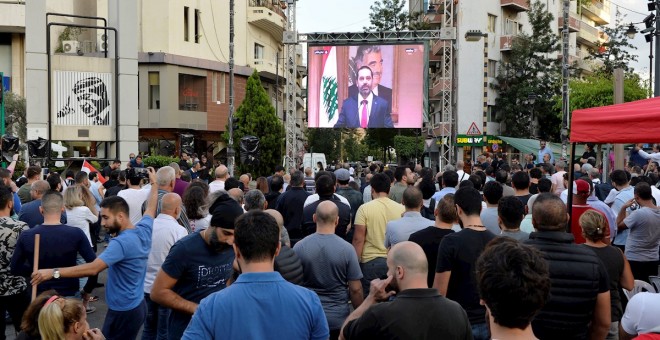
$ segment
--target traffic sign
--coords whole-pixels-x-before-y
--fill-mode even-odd
[[[474,123],[473,121],[466,133],[466,135],[479,135],[483,134],[481,132],[476,125],[475,121]]]

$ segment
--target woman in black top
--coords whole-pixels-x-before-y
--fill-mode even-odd
[[[621,250],[608,244],[609,242],[609,230],[608,223],[604,215],[597,210],[591,209],[583,213],[579,220],[580,225],[582,229],[582,233],[586,240],[585,246],[593,251],[601,259],[607,270],[610,281],[611,305],[611,325],[610,330],[606,339],[618,339],[618,325],[623,313],[619,292],[621,287],[631,291],[634,286],[634,280],[629,263]]]

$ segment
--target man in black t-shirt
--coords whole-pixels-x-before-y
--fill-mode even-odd
[[[438,203],[434,212],[435,218],[435,224],[410,235],[409,241],[419,244],[422,248],[428,260],[428,274],[427,281],[428,287],[432,287],[435,275],[435,270],[439,245],[444,237],[454,232],[452,229],[453,225],[458,221],[454,200],[454,194],[447,194]]]
[[[428,287],[426,283],[428,270],[426,258],[420,246],[410,241],[404,241],[393,246],[387,256],[388,278],[383,280],[377,278],[371,282],[369,294],[361,305],[350,314],[344,323],[341,333],[344,339],[412,339],[420,340],[433,339],[472,339],[471,329],[466,313],[459,304],[440,295],[437,290]],[[394,301],[387,300],[396,294]]]
[[[120,160],[116,159],[114,161],[106,166],[102,169],[101,174],[106,180],[109,180],[110,178],[111,173],[116,170],[119,170],[121,164]]]
[[[490,339],[488,328],[485,318],[485,307],[481,305],[477,287],[475,265],[478,258],[488,243],[496,237],[483,224],[480,217],[482,196],[475,188],[465,187],[459,189],[455,194],[455,202],[460,225],[464,229],[459,232],[445,236],[439,246],[435,277],[433,287],[439,290],[440,294],[460,304],[465,310],[469,318],[475,340]]]

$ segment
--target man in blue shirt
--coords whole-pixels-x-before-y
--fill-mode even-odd
[[[232,285],[202,300],[182,338],[185,339],[265,339],[274,337],[284,339],[328,339],[329,335],[328,324],[318,296],[313,292],[285,281],[279,273],[273,271],[273,262],[280,249],[280,230],[274,218],[262,211],[251,211],[236,219],[233,245],[238,265],[242,273]]]
[[[542,157],[546,154],[549,154],[550,158],[550,164],[554,164],[556,162],[555,161],[552,149],[548,146],[547,147],[547,142],[544,140],[540,140],[540,147],[538,153],[537,162],[542,163],[544,162]]]
[[[144,299],[143,289],[148,257],[151,246],[151,241],[153,221],[156,209],[158,193],[157,178],[166,177],[174,170],[170,167],[162,167],[156,175],[153,168],[149,168],[149,178],[151,185],[151,190],[148,200],[148,204],[143,217],[135,226],[131,223],[128,205],[124,199],[118,196],[109,197],[101,202],[101,212],[102,224],[110,233],[118,235],[113,238],[104,252],[93,262],[72,267],[37,270],[32,275],[32,284],[38,284],[49,279],[74,278],[95,275],[108,267],[108,277],[106,293],[106,298],[108,309],[102,331],[107,339],[135,339],[146,317],[146,306]]]
[[[41,200],[45,193],[50,190],[50,186],[48,182],[44,180],[38,180],[31,185],[30,192],[32,201],[24,204],[23,205],[18,213],[18,218],[19,220],[28,224],[29,228],[33,228],[36,226],[44,223],[44,217],[40,211],[40,208],[42,204]],[[60,220],[61,224],[65,224],[67,220],[65,212],[62,210]]]

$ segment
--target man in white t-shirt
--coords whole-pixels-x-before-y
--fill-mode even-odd
[[[187,235],[186,230],[179,225],[177,220],[181,212],[182,201],[179,195],[175,193],[168,193],[163,196],[161,206],[161,213],[154,219],[151,250],[148,257],[144,288],[144,295],[148,310],[143,330],[143,337],[148,338],[167,338],[167,327],[170,311],[168,308],[164,308],[154,302],[150,298],[150,293],[156,276],[167,256],[172,246],[179,240]]]
[[[140,188],[140,183],[142,179],[138,174],[134,168],[127,168],[126,173],[128,188],[120,191],[117,195],[125,200],[129,207],[129,212],[131,223],[135,224],[139,222],[142,217],[142,213],[141,209],[142,205],[147,198],[150,190],[150,185],[145,186],[144,188]]]
[[[223,190],[225,189],[225,181],[227,180],[228,176],[228,168],[224,165],[219,165],[215,170],[215,179],[213,182],[209,183],[209,192],[212,193],[216,191]]]

